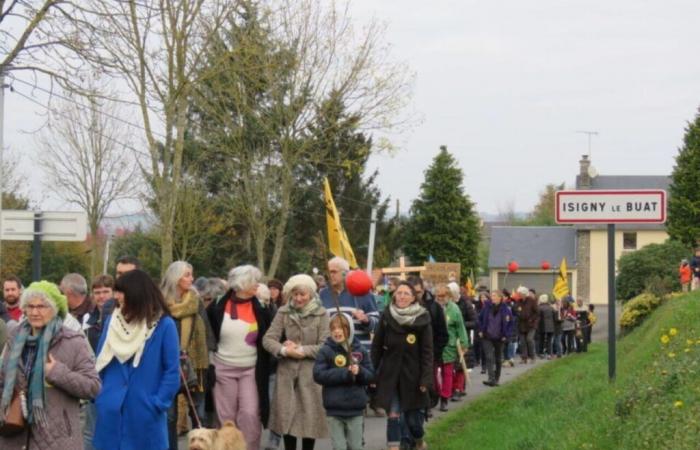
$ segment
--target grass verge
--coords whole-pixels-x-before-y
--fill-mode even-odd
[[[573,355],[532,370],[512,382],[497,388],[476,400],[463,409],[454,411],[428,427],[427,441],[434,450],[490,449],[699,449],[700,444],[700,294],[696,292],[667,302],[639,327],[618,342],[617,380],[609,384],[607,374],[607,344],[592,344],[587,354]]]

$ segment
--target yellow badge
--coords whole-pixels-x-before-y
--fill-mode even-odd
[[[413,334],[408,334],[406,338],[407,343],[412,344],[410,345],[415,344],[416,340],[416,336]]]
[[[344,355],[340,354],[338,354],[335,358],[335,360],[334,361],[337,367],[345,367],[346,363],[346,358]]]

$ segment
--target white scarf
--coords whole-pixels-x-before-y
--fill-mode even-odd
[[[428,311],[417,302],[415,302],[410,305],[404,308],[399,308],[393,303],[389,305],[390,313],[395,320],[402,326],[408,325],[412,325],[417,318]]]
[[[96,371],[99,372],[108,365],[111,360],[116,357],[119,362],[123,364],[133,357],[133,366],[138,367],[146,342],[150,338],[154,331],[158,322],[154,322],[149,328],[145,320],[135,323],[128,323],[123,316],[119,307],[114,309],[103,347],[96,361]]]

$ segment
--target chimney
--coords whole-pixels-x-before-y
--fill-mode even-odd
[[[582,159],[579,161],[580,167],[580,172],[577,178],[577,189],[591,189],[591,178],[589,174],[589,169],[591,163],[589,159],[589,155],[582,155]]]

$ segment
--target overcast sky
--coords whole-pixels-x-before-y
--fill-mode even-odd
[[[549,182],[573,184],[581,155],[588,152],[588,138],[576,130],[598,131],[592,140],[592,162],[600,174],[670,174],[687,122],[693,119],[700,104],[700,1],[593,0],[480,1],[354,0],[351,11],[361,21],[373,16],[387,23],[386,40],[393,45],[395,58],[405,61],[416,74],[413,108],[424,118],[421,124],[396,140],[401,149],[392,156],[374,156],[369,163],[381,171],[379,184],[384,194],[400,200],[402,212],[418,194],[423,173],[443,143],[456,156],[465,174],[465,189],[481,212],[495,213],[513,206],[518,211],[529,211],[536,202],[539,191]],[[22,169],[34,178],[40,178],[32,158],[33,141],[24,132],[41,122],[36,113],[41,109],[8,91],[5,106],[5,144],[12,153],[21,155]],[[34,181],[30,194],[46,208],[63,207]]]

